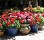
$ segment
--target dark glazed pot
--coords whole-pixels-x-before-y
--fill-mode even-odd
[[[7,35],[12,36],[16,36],[18,30],[15,28],[10,28],[8,29],[7,30]]]
[[[37,25],[32,25],[31,27],[31,31],[34,32],[38,32],[38,25],[36,24]]]

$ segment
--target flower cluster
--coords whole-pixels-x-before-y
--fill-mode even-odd
[[[22,11],[14,12],[15,11],[7,10],[5,12],[2,12],[2,15],[1,15],[1,20],[0,20],[0,23],[2,23],[2,25],[0,24],[1,27],[3,24],[4,26],[8,26],[8,27],[14,27],[15,25],[17,26],[17,28],[19,28],[18,26],[20,26],[20,23],[24,24],[23,23],[29,23],[30,25],[33,25],[34,24],[35,25],[36,23],[42,23],[43,19],[42,18],[44,18],[44,13],[42,14],[41,13],[23,12]],[[18,24],[16,25],[16,24]],[[19,25],[17,26],[17,25]],[[17,20],[17,21],[16,21]]]
[[[15,12],[12,12],[11,10],[7,10],[8,11],[2,12],[2,14],[0,18],[2,19],[0,21],[2,23],[3,26],[7,28],[13,28],[13,27],[19,28],[20,27],[20,24],[19,21],[17,20],[17,16]],[[17,22],[16,21],[17,21]],[[17,24],[18,23],[18,24]],[[15,24],[16,24],[16,25]],[[19,25],[18,24],[19,24]]]

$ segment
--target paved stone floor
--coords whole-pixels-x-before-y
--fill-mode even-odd
[[[26,35],[14,36],[15,37],[11,36],[8,36],[0,37],[0,40],[44,40],[44,28],[41,30],[37,32],[39,33],[31,33],[27,35]]]

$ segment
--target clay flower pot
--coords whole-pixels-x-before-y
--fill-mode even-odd
[[[0,37],[4,35],[4,31],[0,31]]]
[[[11,36],[15,36],[16,35],[18,30],[15,28],[8,28],[7,31],[7,35]]]
[[[24,35],[29,33],[31,29],[30,30],[30,26],[29,28],[27,27],[21,27],[20,29],[20,33]]]
[[[38,32],[38,25],[36,24],[37,25],[32,25],[31,27],[31,31],[34,32]]]
[[[43,26],[41,24],[40,26],[39,24],[38,29],[41,30]]]

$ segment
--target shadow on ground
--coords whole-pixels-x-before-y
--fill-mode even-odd
[[[4,35],[6,36],[0,37],[0,40],[2,40],[13,39],[14,38],[15,40],[15,36],[8,36],[9,35]],[[44,29],[44,28],[41,29],[43,30],[39,30],[37,33],[30,32],[28,35],[31,36],[37,34],[42,32],[38,32],[40,31],[43,31]],[[27,36],[25,35],[21,35],[23,34],[18,33],[16,36]]]

